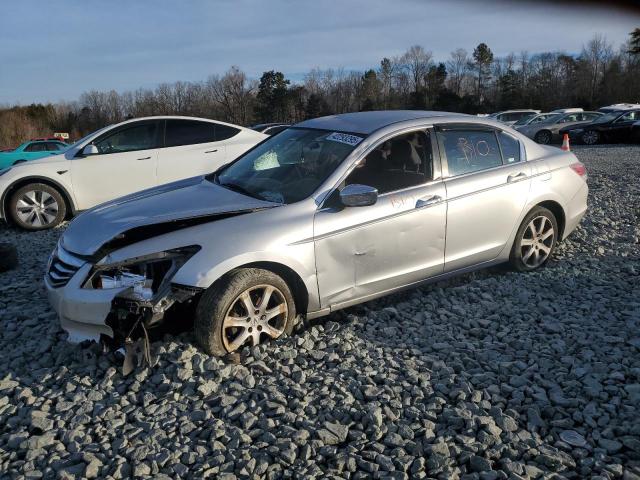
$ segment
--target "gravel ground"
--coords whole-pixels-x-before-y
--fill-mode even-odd
[[[28,234],[0,227],[0,240],[19,245],[21,265],[17,271],[0,274],[0,476],[8,478],[286,478],[611,478],[640,479],[640,225],[640,147],[609,147],[575,149],[589,170],[590,210],[581,227],[560,247],[548,267],[534,274],[516,274],[501,268],[478,273],[393,296],[336,314],[292,336],[248,351],[235,363],[207,357],[193,346],[192,334],[184,333],[153,345],[160,353],[160,365],[122,377],[117,357],[101,354],[96,347],[68,345],[44,294],[41,280],[47,257],[61,231]]]

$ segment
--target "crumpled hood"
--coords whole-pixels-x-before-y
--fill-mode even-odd
[[[280,204],[257,199],[226,189],[207,180],[203,177],[194,177],[135,193],[97,206],[81,214],[72,221],[62,237],[62,246],[69,251],[80,255],[93,256],[107,244],[116,240],[121,244],[129,234],[135,242],[144,239],[144,227],[161,225],[164,227],[156,233],[149,233],[147,237],[186,227],[191,220],[195,224],[213,221],[218,217],[225,217],[280,205]]]

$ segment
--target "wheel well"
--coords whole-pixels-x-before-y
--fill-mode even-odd
[[[566,218],[565,217],[565,213],[561,205],[554,201],[549,200],[540,203],[536,206],[540,206],[549,210],[553,213],[556,218],[558,225],[559,230],[559,234],[558,238],[562,240],[564,232]]]
[[[307,312],[308,304],[308,292],[304,283],[298,274],[293,270],[285,265],[274,262],[268,262],[256,262],[243,265],[236,268],[259,268],[273,272],[282,278],[291,289],[296,306],[296,310],[298,314],[304,314]]]
[[[57,190],[63,198],[65,202],[67,213],[67,217],[71,216],[75,210],[74,206],[67,191],[55,182],[45,178],[33,177],[27,177],[29,178],[24,178],[17,181],[13,184],[4,192],[2,200],[2,207],[4,214],[5,221],[10,221],[11,218],[9,214],[9,204],[11,197],[15,191],[28,184],[37,183],[45,184]]]

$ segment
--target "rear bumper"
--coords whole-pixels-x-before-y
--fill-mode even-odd
[[[567,217],[565,220],[565,226],[563,234],[563,239],[567,238],[568,235],[575,230],[586,213],[587,209],[588,186],[585,180],[583,185],[569,202],[567,210]]]

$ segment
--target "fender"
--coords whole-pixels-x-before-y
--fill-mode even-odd
[[[33,181],[37,182],[54,184],[53,185],[62,192],[69,204],[71,214],[75,216],[78,212],[75,200],[68,189],[59,182],[48,177],[36,175],[27,175],[29,176],[22,177],[15,180],[5,189],[0,197],[0,218],[4,218],[6,220],[8,217],[6,209],[6,203],[8,194],[13,191],[15,186],[20,183],[29,183]]]
[[[319,297],[317,280],[315,271],[307,271],[302,264],[290,255],[281,255],[269,250],[261,252],[248,252],[226,259],[209,269],[200,269],[196,266],[201,265],[198,258],[198,254],[194,255],[175,275],[171,282],[201,288],[208,288],[216,281],[232,270],[249,264],[262,263],[278,264],[292,270],[302,281],[306,288],[308,297],[308,310],[313,311],[319,309]],[[310,248],[309,254],[314,255],[312,243],[294,247],[303,255],[302,250]]]

